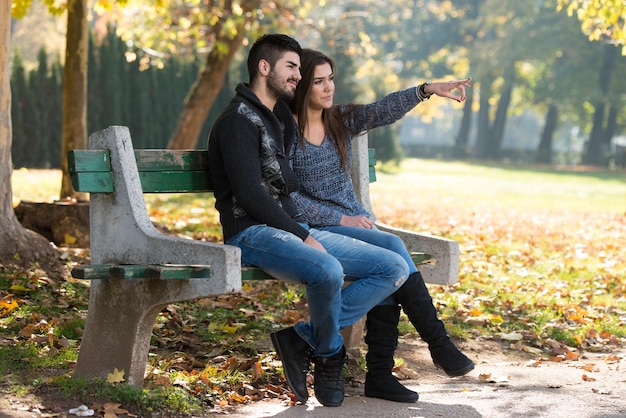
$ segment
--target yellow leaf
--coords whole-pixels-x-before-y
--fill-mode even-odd
[[[66,233],[65,235],[64,233],[64,238],[65,244],[74,244],[77,240],[77,238],[71,235]]]
[[[124,369],[120,370],[116,369],[115,367],[113,372],[108,374],[107,377],[107,383],[111,384],[124,382],[125,381],[124,376],[125,372]]]
[[[220,330],[226,332],[230,334],[235,334],[233,333],[237,332],[238,328],[237,326],[230,326],[225,324],[220,327]]]
[[[574,338],[579,346],[583,345],[582,344],[582,337],[579,335],[575,335]]]
[[[33,290],[25,287],[25,286],[17,284],[10,286],[10,290],[14,291],[23,292],[29,292]]]
[[[504,319],[499,315],[495,315],[495,314],[491,316],[491,322],[495,324],[499,324],[504,322]]]

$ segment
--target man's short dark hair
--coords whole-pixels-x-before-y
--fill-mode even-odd
[[[273,67],[286,51],[291,51],[301,55],[302,49],[299,43],[292,37],[282,34],[266,34],[257,39],[250,50],[247,61],[247,65],[250,82],[258,76],[258,64],[260,60],[265,59]]]

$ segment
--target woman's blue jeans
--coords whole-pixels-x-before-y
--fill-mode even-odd
[[[248,228],[228,240],[226,244],[238,246],[242,251],[242,266],[256,266],[276,278],[305,285],[310,314],[310,321],[296,324],[295,330],[313,348],[315,356],[328,357],[338,353],[344,344],[339,330],[356,322],[372,308],[397,290],[408,278],[408,264],[396,253],[346,236],[310,228],[311,235],[323,245],[327,252],[325,253],[306,244],[298,237],[285,231],[264,225],[257,225]],[[353,282],[343,289],[344,278]]]
[[[409,267],[409,275],[416,272],[417,268],[414,263],[404,243],[398,236],[388,232],[379,230],[375,227],[371,229],[355,227],[334,225],[336,226],[319,227],[319,229],[351,237],[392,251],[400,255],[405,260]],[[397,301],[391,296],[380,303],[379,305],[397,305]]]

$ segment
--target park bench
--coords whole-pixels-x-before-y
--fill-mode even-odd
[[[87,318],[75,372],[77,377],[104,378],[116,369],[124,372],[127,384],[142,386],[153,326],[158,313],[169,304],[241,291],[242,281],[272,279],[258,268],[240,267],[240,248],[224,244],[207,242],[163,234],[157,230],[149,218],[143,193],[195,193],[211,191],[206,150],[133,149],[129,130],[125,127],[114,126],[90,135],[87,150],[73,150],[68,153],[69,173],[76,191],[90,193],[90,242],[91,264],[76,266],[72,271],[72,277],[91,281]],[[448,284],[456,282],[458,271],[458,247],[455,241],[401,230],[377,223],[379,228],[398,234],[414,254],[414,258],[428,283]],[[365,207],[371,209],[369,197],[369,182],[375,180],[373,153],[367,149],[367,141],[355,141],[352,175],[356,190]],[[343,332],[347,348],[357,347],[362,337],[363,325],[362,321]]]

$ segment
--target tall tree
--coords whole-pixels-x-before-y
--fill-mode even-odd
[[[11,148],[12,142],[11,106],[10,77],[10,38],[11,2],[4,1],[0,3],[0,263],[8,264],[14,261],[28,262],[37,260],[43,257],[54,255],[54,251],[48,240],[41,236],[23,228],[17,219],[13,210],[11,182],[12,168]]]
[[[545,124],[540,137],[540,141],[535,159],[535,162],[540,163],[551,164],[553,161],[553,148],[552,139],[558,123],[558,107],[556,103],[549,103],[548,110],[546,117]]]
[[[611,136],[607,136],[608,131],[605,126],[607,109],[610,109],[610,104],[607,99],[609,94],[609,90],[615,71],[616,64],[618,57],[618,49],[608,43],[604,47],[604,54],[599,76],[599,94],[593,104],[594,110],[592,130],[586,148],[583,153],[583,163],[594,165],[607,165],[608,161],[608,150],[613,132],[610,132]],[[611,123],[610,119],[608,127]]]
[[[200,72],[185,101],[178,123],[167,148],[176,149],[195,148],[198,138],[208,114],[223,85],[227,72],[234,57],[247,33],[246,28],[257,20],[256,12],[261,4],[261,0],[252,0],[236,4],[231,0],[225,0],[223,6],[223,12],[221,18],[216,22],[212,35],[214,39],[205,60],[204,66]],[[229,20],[231,24],[227,24]]]
[[[68,171],[68,163],[66,157],[67,151],[74,149],[86,148],[87,134],[87,84],[88,32],[87,20],[88,12],[87,0],[69,0],[67,6],[67,25],[66,46],[62,98],[63,114],[62,118],[61,165],[63,174],[60,195],[61,200],[70,196],[84,201],[86,196],[75,191],[72,186]]]

